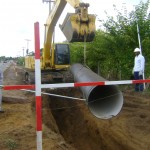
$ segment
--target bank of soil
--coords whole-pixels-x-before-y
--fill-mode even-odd
[[[117,116],[113,118],[108,120],[104,120],[98,119],[91,114],[88,109],[84,101],[68,99],[64,98],[56,97],[45,95],[42,96],[42,100],[43,140],[43,149],[46,150],[115,150],[150,150],[150,100],[146,93],[136,93],[128,91],[129,92],[123,92],[124,96],[124,103],[123,107],[121,111]],[[34,93],[29,92],[25,91],[13,90],[15,91],[3,91],[3,108],[5,112],[0,114],[0,149],[3,150],[15,149],[16,150],[36,150],[36,132],[35,99]],[[23,70],[20,66],[11,65],[10,69],[7,69],[4,75],[4,85],[23,84]],[[82,94],[79,89],[75,88],[66,88],[64,89],[48,89],[43,92],[58,94],[66,96],[82,98]]]

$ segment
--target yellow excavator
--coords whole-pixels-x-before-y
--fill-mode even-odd
[[[70,67],[70,52],[69,45],[67,44],[54,44],[53,39],[54,30],[57,22],[65,7],[68,2],[75,10],[75,13],[67,13],[66,17],[62,25],[60,25],[60,28],[64,34],[68,42],[89,42],[93,41],[95,34],[95,15],[91,14],[88,14],[88,10],[89,4],[87,3],[80,3],[80,0],[54,0],[53,3],[53,7],[50,12],[45,25],[45,34],[44,47],[41,51],[41,56],[40,60],[41,64],[41,79],[42,83],[59,82],[61,82],[64,78],[64,74],[62,73]],[[29,53],[25,58],[25,81],[28,83],[34,83],[34,76],[35,64],[34,53]],[[48,1],[51,2],[53,1]]]

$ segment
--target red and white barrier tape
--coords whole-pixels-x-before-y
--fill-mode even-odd
[[[113,85],[120,85],[129,84],[144,83],[150,83],[150,79],[146,79],[144,80],[129,80],[113,81],[107,81],[91,82],[82,82],[70,83],[66,83],[50,84],[41,84],[40,87],[43,88],[57,88],[70,87],[74,87],[89,86],[96,86],[100,85],[98,86]],[[35,89],[35,85],[0,85],[3,89],[4,90],[13,90],[28,89]]]
[[[14,90],[27,89],[35,89],[35,85],[0,85],[1,86],[3,90]]]

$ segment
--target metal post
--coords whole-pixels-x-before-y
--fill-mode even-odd
[[[24,47],[22,47],[23,53],[23,58],[24,56]]]
[[[86,35],[84,35],[84,64],[86,67]]]
[[[141,51],[141,56],[142,54],[142,49],[140,36],[140,32],[139,28],[138,21],[137,17],[134,18],[136,18],[137,30],[138,37],[139,47]],[[145,79],[145,75],[143,71],[143,81]],[[146,89],[145,83],[143,83],[144,85],[144,89]],[[135,8],[136,11],[136,6],[134,6]]]
[[[141,56],[142,54],[142,48],[141,44],[140,35],[139,27],[137,19],[136,18],[137,27],[137,31],[138,37],[139,47],[141,51]],[[145,79],[145,75],[143,71],[143,81]],[[144,89],[146,89],[145,83],[143,83],[144,85]]]
[[[27,41],[27,49],[26,50],[28,54],[29,51],[29,42],[32,41],[28,39],[24,39]]]
[[[137,27],[137,31],[138,37],[139,47],[141,51],[141,55],[142,54],[142,50],[140,38],[139,27],[137,20],[136,19]]]

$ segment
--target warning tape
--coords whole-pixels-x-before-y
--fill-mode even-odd
[[[57,88],[72,87],[90,86],[98,86],[113,85],[130,84],[145,83],[150,83],[150,79],[147,79],[143,80],[129,80],[113,81],[107,81],[91,82],[83,82],[69,83],[65,83],[49,84],[41,84],[41,88]],[[3,90],[13,90],[28,89],[35,89],[35,85],[0,85],[1,88],[2,86]]]
[[[35,85],[5,85],[7,86],[3,85],[1,86],[3,90],[14,90],[27,89],[35,89]]]

